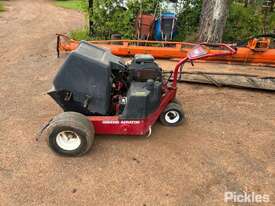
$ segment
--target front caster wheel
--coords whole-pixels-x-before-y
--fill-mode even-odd
[[[94,127],[85,116],[79,113],[71,112],[64,112],[55,117],[51,122],[48,128],[48,143],[51,149],[55,152],[62,155],[69,156],[79,156],[83,155],[89,151],[94,141]]]
[[[180,125],[184,122],[185,118],[184,112],[183,111],[181,105],[173,102],[169,104],[165,110],[160,116],[160,120],[163,125],[168,126],[176,126]]]

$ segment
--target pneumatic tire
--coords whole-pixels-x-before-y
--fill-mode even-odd
[[[183,113],[182,107],[181,105],[174,102],[170,102],[164,111],[160,116],[160,121],[163,125],[171,127],[180,125],[184,122],[185,118],[184,111]]]
[[[68,156],[81,156],[87,153],[91,148],[94,141],[95,130],[91,122],[83,115],[79,113],[73,112],[65,112],[56,116],[51,122],[48,128],[48,136],[47,140],[50,147],[53,151],[61,155]]]

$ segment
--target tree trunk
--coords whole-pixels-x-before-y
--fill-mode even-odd
[[[93,33],[93,23],[92,19],[93,11],[93,0],[88,0],[88,12],[89,16],[88,14],[89,18],[88,16],[89,20],[89,32],[91,36]]]
[[[270,12],[273,12],[274,8],[275,0],[271,0]]]
[[[244,5],[244,7],[248,7],[249,1],[250,0],[245,0]]]
[[[203,0],[202,10],[200,22],[199,37],[199,41],[201,42],[205,42],[218,43],[222,42],[222,38],[224,31],[225,26],[228,15],[229,5],[229,0]]]
[[[244,5],[244,7],[248,7],[248,5],[255,4],[255,0],[245,0]]]

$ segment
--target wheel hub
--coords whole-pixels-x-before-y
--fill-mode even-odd
[[[77,133],[76,133],[72,131],[63,131],[59,133],[58,134],[56,138],[56,142],[59,147],[64,150],[68,151],[72,151],[77,149],[81,144],[81,140]]]
[[[178,112],[176,111],[170,111],[166,113],[165,118],[165,119],[168,123],[173,124],[179,121],[180,120],[180,116]]]

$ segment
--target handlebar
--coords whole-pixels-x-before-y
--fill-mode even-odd
[[[218,56],[222,56],[231,55],[235,54],[237,51],[236,45],[232,44],[215,43],[202,43],[199,45],[203,46],[212,47],[217,47],[222,49],[223,48],[227,50],[227,52],[223,52],[225,51],[218,53],[211,53],[199,58],[197,59],[204,58]],[[194,58],[193,60],[195,60]]]
[[[172,86],[175,87],[176,87],[179,70],[183,64],[184,64],[188,61],[191,61],[199,59],[211,57],[220,56],[234,55],[237,51],[236,45],[223,44],[211,43],[200,43],[202,44],[198,44],[198,45],[210,47],[218,47],[222,49],[223,48],[227,50],[227,52],[223,50],[222,52],[210,53],[203,54],[202,56],[198,56],[193,58],[191,58],[187,55],[185,58],[180,60],[177,64],[174,70],[173,82]]]

